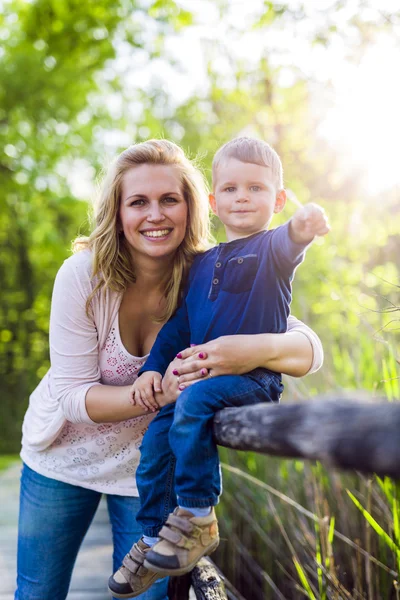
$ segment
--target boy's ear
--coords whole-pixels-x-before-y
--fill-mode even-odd
[[[276,198],[274,210],[274,213],[278,213],[282,211],[286,203],[286,192],[283,188],[277,193]]]
[[[217,210],[215,197],[213,194],[209,194],[209,202],[213,213],[216,214],[217,214]]]

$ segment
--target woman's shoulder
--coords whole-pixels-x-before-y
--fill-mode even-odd
[[[93,258],[92,251],[88,249],[84,249],[75,253],[66,259],[61,266],[58,273],[63,273],[77,276],[81,281],[82,278],[90,280],[91,279]]]
[[[55,286],[60,290],[64,289],[68,293],[74,291],[85,297],[89,295],[93,291],[95,283],[92,277],[92,251],[84,249],[72,255],[66,259],[58,270],[55,281]]]

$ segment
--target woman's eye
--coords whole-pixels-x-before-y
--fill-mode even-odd
[[[178,202],[177,198],[173,197],[167,197],[163,199],[166,204],[176,204]]]
[[[145,203],[144,199],[135,199],[137,200],[133,200],[130,204],[130,206],[143,206]]]

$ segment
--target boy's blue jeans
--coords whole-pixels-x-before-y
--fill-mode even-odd
[[[43,476],[24,465],[21,478],[20,507],[18,545],[18,588],[15,594],[15,600],[66,600],[73,568],[79,549],[100,502],[101,494],[95,491],[72,485]],[[114,548],[113,559],[114,572],[119,567],[125,555],[142,532],[135,519],[139,505],[139,498],[114,495],[106,495],[111,524]],[[138,597],[138,600],[167,600],[168,577],[156,581],[150,589]],[[109,573],[104,573],[104,581],[98,583],[105,591]],[[93,548],[93,560],[96,560],[96,548]],[[102,591],[98,591],[99,596],[103,597]]]
[[[169,514],[177,504],[176,496],[181,507],[207,507],[217,504],[221,489],[221,479],[217,446],[213,438],[212,423],[215,413],[223,408],[257,404],[261,402],[278,402],[283,389],[280,376],[263,369],[256,369],[245,375],[225,375],[200,381],[190,386],[183,391],[175,403],[162,408],[156,418],[151,422],[142,442],[140,464],[137,471],[137,482],[141,503],[141,507],[137,515],[137,521],[141,525],[145,535],[156,536]]]

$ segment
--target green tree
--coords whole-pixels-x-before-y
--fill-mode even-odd
[[[87,204],[72,196],[68,177],[77,160],[85,157],[97,168],[102,159],[95,150],[96,134],[100,129],[114,126],[112,116],[105,106],[96,99],[105,84],[101,77],[102,70],[116,57],[116,44],[129,44],[134,52],[146,51],[148,59],[161,51],[163,38],[167,32],[184,26],[192,21],[190,13],[179,9],[172,0],[150,2],[145,9],[137,3],[114,3],[107,0],[93,0],[83,3],[72,0],[38,0],[32,3],[17,1],[5,4],[0,20],[0,37],[3,42],[0,55],[0,271],[2,289],[0,299],[0,375],[2,386],[0,413],[0,450],[18,450],[21,422],[29,394],[48,367],[48,320],[52,284],[55,272],[67,254],[72,240],[80,230],[86,231]],[[143,40],[146,28],[141,21],[152,24],[153,47],[149,49]],[[107,86],[119,89],[118,77],[111,77]]]

